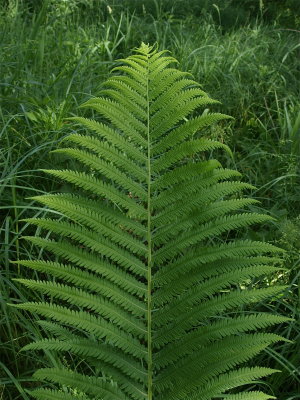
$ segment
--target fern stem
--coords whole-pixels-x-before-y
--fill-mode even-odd
[[[147,140],[148,144],[147,165],[147,190],[148,194],[147,199],[147,212],[148,216],[147,225],[147,236],[148,258],[148,270],[147,277],[148,281],[147,296],[148,338],[148,400],[152,400],[152,377],[153,373],[152,358],[152,303],[151,299],[152,295],[152,253],[151,230],[151,154],[150,131],[150,118],[149,95],[149,68],[148,66],[147,77]],[[148,60],[149,58],[149,54],[147,54]]]

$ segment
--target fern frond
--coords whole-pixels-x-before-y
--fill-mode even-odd
[[[203,161],[203,162],[187,164],[165,173],[165,174],[157,178],[153,184],[153,190],[159,190],[169,188],[180,183],[191,180],[199,175],[200,169],[202,174],[206,176],[208,173],[221,167],[221,164],[216,160]]]
[[[98,257],[64,241],[58,242],[37,237],[24,237],[24,238],[56,255],[65,259],[73,263],[78,266],[98,273],[102,278],[106,278],[126,291],[142,296],[146,293],[146,289],[145,285],[133,276],[129,276],[123,271],[114,265],[104,261]]]
[[[235,291],[214,296],[199,304],[194,304],[194,307],[190,307],[184,314],[177,315],[176,310],[171,308],[172,312],[176,315],[176,319],[167,325],[164,324],[168,322],[168,316],[167,312],[161,319],[158,315],[155,327],[157,331],[157,335],[154,335],[156,345],[159,347],[169,342],[173,342],[182,336],[187,331],[200,324],[204,320],[212,316],[216,316],[225,311],[257,301],[265,300],[267,298],[275,295],[283,291],[286,287],[279,286],[253,290]]]
[[[232,118],[224,114],[218,113],[211,113],[206,115],[205,115],[188,120],[183,123],[178,127],[172,130],[163,137],[162,137],[160,141],[155,144],[153,148],[153,154],[155,155],[160,154],[176,145],[180,143],[184,140],[194,135],[198,131],[204,128],[224,119],[229,119]],[[229,150],[226,146],[227,152]]]
[[[41,236],[25,236],[27,240],[47,253],[47,260],[22,260],[18,262],[42,275],[41,279],[16,279],[21,284],[42,294],[43,301],[20,304],[16,307],[41,315],[40,326],[47,338],[27,345],[24,350],[34,351],[39,350],[68,354],[80,368],[68,369],[47,368],[38,370],[33,376],[38,380],[51,382],[51,387],[36,388],[30,392],[33,398],[55,400],[211,400],[225,396],[231,400],[265,400],[274,398],[254,389],[255,380],[277,371],[262,367],[248,368],[244,365],[269,345],[285,339],[277,335],[261,331],[276,324],[288,322],[288,318],[269,314],[244,312],[250,304],[281,295],[285,286],[248,288],[247,283],[263,275],[276,273],[282,269],[280,254],[282,250],[268,243],[238,239],[240,231],[273,220],[268,215],[249,212],[249,206],[258,201],[243,197],[244,190],[253,189],[252,185],[242,182],[240,172],[227,168],[210,156],[218,148],[233,156],[227,145],[208,138],[212,125],[232,117],[219,113],[202,112],[198,116],[193,113],[218,102],[207,95],[189,73],[179,71],[173,67],[177,62],[171,55],[143,43],[131,57],[119,60],[111,76],[102,86],[100,97],[92,97],[80,107],[94,111],[102,122],[84,117],[69,118],[80,129],[63,140],[68,146],[54,151],[74,159],[80,166],[80,171],[51,169],[42,171],[74,186],[75,194],[49,194],[32,198],[53,211],[53,218],[31,218],[24,221],[38,227]],[[231,394],[226,392],[249,384],[253,385],[240,393]]]
[[[157,86],[156,84],[156,86],[152,88],[151,93],[149,93],[149,97],[150,101],[154,101],[157,97],[163,94],[171,88],[180,78],[184,78],[191,77],[191,74],[190,74],[186,72],[179,71],[173,68],[164,68],[156,79]]]
[[[275,397],[273,396],[267,395],[261,392],[257,391],[251,391],[251,392],[235,394],[236,395],[227,396],[226,399],[229,400],[262,400],[275,399]]]
[[[31,343],[24,347],[23,351],[30,350],[48,350],[72,352],[86,358],[94,358],[113,366],[121,371],[126,375],[136,380],[141,383],[145,383],[147,376],[147,371],[141,364],[131,357],[123,353],[117,349],[107,344],[99,343],[95,341],[78,337],[78,338],[68,340],[46,339],[32,343]]]
[[[203,281],[197,276],[196,280],[190,282],[189,288],[179,293],[177,298],[169,298],[168,302],[167,310],[160,304],[159,304],[162,309],[157,311],[155,321],[159,323],[161,317],[166,324],[167,320],[165,314],[168,309],[167,316],[168,314],[168,320],[172,320],[177,315],[179,315],[191,307],[198,303],[203,299],[219,293],[227,288],[230,288],[234,285],[242,284],[247,279],[261,276],[262,274],[275,273],[280,269],[270,266],[255,266],[224,273]],[[153,300],[156,301],[156,295]],[[172,312],[173,309],[175,313]]]
[[[71,117],[68,119],[76,122],[81,125],[82,125],[98,134],[102,138],[116,147],[118,150],[123,151],[132,158],[137,160],[140,162],[145,162],[146,158],[142,151],[137,147],[129,140],[127,140],[115,130],[114,130],[102,123],[87,118],[79,117]]]
[[[230,195],[242,190],[247,189],[253,189],[253,186],[242,182],[222,182],[217,184],[201,190],[201,194],[197,193],[193,195],[189,202],[187,200],[183,203],[180,198],[172,204],[171,204],[162,211],[160,209],[157,215],[153,217],[153,225],[160,228],[164,226],[173,222],[177,219],[180,219],[191,213],[194,210],[209,202],[220,200],[222,197]],[[164,201],[167,201],[165,196]]]
[[[113,89],[118,93],[123,96],[123,99],[128,99],[132,102],[136,104],[140,109],[141,110],[145,110],[147,103],[146,99],[136,90],[136,88],[131,86],[125,82],[116,78],[114,80],[113,76],[112,78],[110,78],[104,83],[104,87],[108,87],[112,89],[105,89],[107,90],[111,90]]]
[[[134,160],[128,157],[125,158],[123,154],[115,147],[92,136],[85,136],[78,134],[73,134],[68,136],[65,140],[79,145],[85,148],[94,152],[104,159],[115,164],[118,167],[134,177],[137,180],[146,184],[147,176],[143,168]]]
[[[139,184],[129,177],[124,173],[120,171],[115,167],[114,169],[111,168],[111,164],[99,159],[96,155],[93,155],[88,152],[81,150],[69,148],[54,150],[53,153],[60,153],[65,154],[81,162],[81,163],[97,172],[116,184],[124,188],[127,192],[131,191],[134,195],[139,197],[143,201],[145,201],[147,197],[147,194],[144,188]]]
[[[140,276],[145,276],[147,271],[141,260],[126,250],[114,244],[98,233],[92,231],[72,223],[62,221],[47,219],[38,219],[34,218],[25,220],[44,229],[47,229],[63,237],[68,237],[89,249],[102,255],[113,261],[125,269],[128,269]]]
[[[200,189],[204,192],[205,189],[214,187],[212,186],[222,180],[227,179],[234,177],[239,176],[236,171],[228,169],[218,168],[203,174],[191,181],[187,180],[186,184],[181,183],[172,187],[169,191],[171,196],[168,196],[168,191],[163,191],[158,195],[154,204],[158,211],[163,212],[172,204],[170,198],[173,198],[175,205],[179,199],[179,201],[183,199],[188,198],[199,193]]]
[[[49,389],[37,389],[30,391],[30,395],[34,398],[40,400],[87,400],[91,400],[91,398],[86,396],[87,395],[75,395],[72,393],[68,393],[65,391],[61,391]]]
[[[37,303],[31,302],[33,303],[28,302],[17,306],[28,311],[35,312],[45,317],[50,318],[64,325],[68,325],[79,328],[87,332],[87,333],[95,335],[100,340],[106,338],[107,343],[114,345],[118,348],[131,355],[145,360],[147,353],[137,338],[118,328],[113,324],[99,317],[97,317],[88,312],[82,311],[74,311],[62,306],[41,302]]]
[[[161,228],[154,238],[156,244],[161,244],[166,241],[184,231],[189,230],[204,221],[209,220],[215,217],[223,216],[231,212],[239,210],[249,205],[257,203],[257,201],[253,199],[233,199],[229,200],[217,201],[207,205],[205,210],[200,209],[194,210],[192,219],[190,215],[185,216],[187,218],[182,218],[180,222],[171,224]]]
[[[97,397],[101,396],[102,400],[126,400],[125,395],[117,387],[116,383],[112,383],[104,379],[92,377],[70,371],[66,369],[48,368],[40,369],[34,374],[34,377],[40,380],[47,380],[52,382],[57,383],[65,384],[72,387],[76,387],[82,391]]]
[[[101,90],[100,94],[103,96],[108,96],[113,99],[115,100],[131,112],[135,114],[139,118],[143,120],[147,119],[147,114],[143,108],[141,107],[132,99],[130,97],[124,96],[124,91],[125,90],[121,91],[110,89],[103,89],[105,90]]]
[[[150,111],[151,115],[160,110],[167,105],[171,101],[173,101],[176,97],[179,90],[185,89],[189,88],[189,89],[195,86],[194,91],[193,93],[190,93],[192,99],[192,95],[198,95],[207,97],[206,93],[197,87],[198,86],[199,86],[195,81],[188,79],[181,79],[173,84],[168,91],[167,91],[162,94],[155,100],[151,103],[150,107]]]
[[[146,88],[146,82],[145,75],[144,75],[139,71],[132,67],[126,66],[118,66],[112,69],[112,72],[119,71],[123,72],[124,73],[130,77],[134,79],[133,80],[139,84],[139,86],[145,90]]]
[[[272,343],[276,342],[281,339],[275,335],[268,336],[267,334],[258,334],[254,335],[245,335],[241,337],[229,337],[219,342],[207,346],[182,360],[166,369],[160,374],[161,378],[156,382],[161,392],[170,389],[170,398],[183,398],[199,386],[204,383],[204,376],[208,379],[234,368],[247,361]],[[238,357],[233,348],[238,345],[242,346]]]
[[[235,367],[248,360],[258,353],[268,345],[281,339],[279,336],[270,334],[257,334],[253,335],[245,335],[237,337],[228,337],[215,343],[207,345],[199,351],[197,351],[165,369],[160,375],[160,377],[156,382],[161,392],[170,389],[171,393],[170,398],[183,398],[190,392],[203,383],[204,379],[212,378],[216,375],[227,371]]]
[[[146,309],[144,303],[134,296],[127,293],[116,285],[110,282],[105,279],[101,279],[95,274],[75,268],[70,265],[66,265],[54,262],[21,260],[17,261],[22,265],[41,272],[50,274],[54,277],[59,278],[68,283],[70,283],[77,287],[82,287],[108,299],[112,302],[120,306],[131,313],[133,316],[142,317],[146,315]]]
[[[128,230],[141,238],[145,238],[146,232],[145,227],[139,222],[128,217],[115,208],[109,207],[105,204],[99,209],[97,202],[83,197],[70,194],[57,194],[51,195],[35,196],[31,198],[67,216],[72,220],[74,220],[74,212],[79,216],[83,213],[91,216],[95,223],[98,221],[112,229],[114,229],[114,235],[119,236],[116,232],[122,231],[123,240],[125,240],[125,235],[128,240],[136,242],[132,235],[126,234],[126,230]]]
[[[179,254],[190,246],[194,245],[201,241],[210,237],[216,236],[226,231],[227,232],[241,227],[245,227],[251,224],[260,223],[274,219],[268,216],[257,214],[244,213],[242,214],[219,218],[202,225],[201,229],[198,229],[197,233],[179,235],[177,239],[170,243],[170,242],[157,251],[155,258],[155,261],[159,264]]]
[[[147,147],[147,140],[143,137],[146,132],[146,128],[145,123],[140,121],[131,113],[124,107],[120,105],[116,102],[112,100],[103,98],[93,98],[80,107],[87,107],[93,109],[105,117],[109,120],[119,129],[127,136],[130,136],[131,140],[137,145]]]
[[[56,170],[42,170],[49,174],[53,175],[77,186],[81,188],[108,199],[114,204],[126,208],[129,212],[134,214],[138,217],[146,217],[147,215],[144,208],[134,200],[129,197],[129,192],[127,195],[117,189],[114,185],[101,181],[93,176],[88,174],[75,171],[66,170],[62,171]]]
[[[183,256],[171,263],[169,268],[161,268],[154,276],[154,281],[158,287],[159,286],[170,282],[177,279],[201,265],[200,276],[210,276],[227,271],[232,268],[239,268],[239,262],[248,265],[255,265],[255,263],[266,262],[274,262],[279,260],[273,257],[253,258],[251,257],[259,254],[280,252],[281,250],[273,245],[261,242],[246,240],[239,241],[230,242],[226,244],[210,246],[205,245],[200,248],[195,250],[188,255]],[[213,263],[211,262],[218,261],[218,263]],[[213,268],[217,266],[217,270]]]
[[[37,322],[39,326],[41,326],[47,334],[52,335],[56,338],[63,340],[69,340],[80,339],[81,337],[82,336],[78,335],[74,329],[65,327],[57,323],[53,322],[49,320],[38,320]],[[27,345],[21,350],[26,350],[27,346]],[[29,343],[28,346],[32,344],[33,345],[36,343]]]
[[[105,300],[98,296],[89,293],[80,289],[53,282],[37,281],[25,279],[17,279],[15,280],[23,284],[30,289],[34,289],[54,298],[65,301],[71,305],[82,308],[87,308],[89,313],[92,311],[103,317],[111,320],[117,326],[121,327],[130,333],[135,335],[140,338],[145,338],[147,332],[145,324],[136,318],[134,318],[128,313],[112,303]]]
[[[221,393],[225,391],[239,387],[243,385],[252,383],[253,381],[257,379],[280,371],[268,368],[258,367],[252,368],[243,368],[232,371],[228,373],[222,374],[217,378],[210,380],[198,390],[188,398],[191,400],[209,400]]]
[[[176,146],[172,147],[172,149],[167,152],[154,162],[152,168],[154,173],[159,173],[164,170],[171,167],[172,165],[188,156],[194,155],[198,152],[201,152],[209,150],[213,150],[217,148],[222,148],[229,151],[228,147],[222,143],[207,139],[202,138],[196,140],[185,142]],[[235,172],[240,175],[237,171]]]
[[[268,265],[260,264],[253,260],[254,266],[249,265],[251,260],[247,260],[246,267],[239,258],[235,262],[220,266],[219,262],[215,262],[206,264],[204,269],[192,271],[189,275],[183,276],[180,281],[176,280],[172,285],[165,285],[157,290],[153,297],[153,301],[156,307],[160,307],[165,303],[170,304],[174,297],[179,296],[182,292],[185,297],[188,288],[192,288],[189,292],[193,290],[201,290],[205,289],[205,284],[202,283],[205,278],[212,278],[208,281],[215,285],[219,281],[221,286],[219,286],[220,288],[228,286],[232,283],[239,283],[238,278],[243,279],[243,277],[246,279],[250,277],[259,277],[265,274],[275,273],[283,269],[281,268]],[[226,279],[220,283],[219,277]],[[212,286],[212,288],[216,288],[216,286]],[[239,269],[244,266],[244,269]]]
[[[155,363],[157,368],[159,369],[168,365],[174,364],[181,358],[188,354],[193,354],[194,351],[204,346],[208,343],[221,338],[235,334],[238,334],[258,329],[262,329],[275,324],[278,324],[290,321],[290,318],[275,315],[259,313],[260,314],[252,314],[231,318],[225,317],[215,321],[213,321],[208,325],[201,326],[190,332],[176,342],[176,347],[171,343],[159,350],[155,355]]]

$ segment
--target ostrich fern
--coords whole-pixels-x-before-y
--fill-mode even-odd
[[[53,254],[53,261],[35,260],[18,261],[24,266],[54,276],[54,281],[17,279],[27,287],[48,296],[51,301],[30,302],[17,306],[43,316],[39,323],[49,334],[49,338],[27,345],[24,349],[66,352],[85,361],[89,368],[78,370],[47,368],[37,370],[34,376],[38,380],[50,382],[49,386],[35,389],[30,392],[34,399],[129,400],[210,400],[235,388],[234,394],[227,393],[226,400],[260,400],[274,398],[259,391],[245,391],[250,383],[275,371],[264,367],[246,367],[245,363],[269,345],[283,339],[277,335],[259,330],[289,319],[265,313],[242,313],[243,306],[279,294],[283,287],[252,288],[242,289],[239,284],[261,275],[276,272],[279,268],[277,254],[280,250],[272,245],[256,241],[236,239],[224,242],[224,236],[235,230],[270,220],[268,216],[247,211],[248,206],[256,201],[238,196],[241,192],[253,186],[240,181],[238,172],[222,167],[218,161],[205,156],[205,152],[218,148],[230,151],[227,146],[197,134],[200,130],[228,117],[217,112],[188,118],[195,110],[215,103],[190,76],[171,67],[176,59],[143,44],[133,56],[124,59],[107,81],[100,97],[91,99],[82,106],[96,111],[104,122],[74,116],[74,122],[89,130],[90,134],[72,134],[67,139],[71,146],[57,151],[80,162],[88,172],[65,170],[48,170],[44,171],[74,185],[78,194],[52,194],[34,198],[64,217],[57,219],[37,218],[26,220],[53,235],[49,238],[27,237],[29,241]]]

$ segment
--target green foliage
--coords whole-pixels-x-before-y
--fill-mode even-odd
[[[176,18],[184,17],[188,14],[198,17],[202,17],[206,15],[211,15],[215,24],[227,30],[248,24],[258,20],[271,25],[279,25],[291,29],[297,29],[300,27],[299,0],[193,0],[112,0],[105,3],[111,7],[120,9],[125,6],[126,8],[140,16],[150,15],[157,20],[167,18],[171,15]],[[70,3],[80,8],[85,4],[85,0],[72,0]],[[98,3],[92,1],[88,4],[97,12]]]
[[[47,232],[45,237],[25,237],[32,243],[52,254],[51,259],[19,260],[21,265],[39,272],[40,279],[16,279],[28,288],[42,294],[42,301],[20,303],[17,308],[38,314],[50,322],[39,321],[50,337],[24,346],[28,350],[42,350],[70,354],[78,360],[85,359],[86,365],[72,370],[67,367],[42,368],[35,372],[34,378],[54,383],[55,387],[34,389],[30,394],[37,399],[170,399],[195,399],[210,400],[231,389],[244,390],[227,397],[231,399],[258,400],[272,398],[258,391],[245,392],[243,386],[276,371],[270,368],[244,366],[248,361],[272,344],[285,339],[279,335],[259,331],[264,328],[290,320],[284,317],[259,312],[246,315],[242,311],[247,304],[263,301],[282,292],[284,286],[269,286],[258,289],[247,288],[247,280],[280,271],[279,248],[267,243],[236,238],[222,242],[229,233],[272,220],[268,215],[246,211],[255,200],[240,197],[241,192],[253,186],[239,181],[240,173],[223,167],[221,163],[208,157],[207,152],[219,148],[230,152],[227,146],[204,136],[202,129],[228,117],[219,113],[205,113],[194,117],[194,111],[215,103],[187,73],[183,73],[172,67],[176,59],[143,43],[133,56],[120,60],[98,97],[92,98],[82,106],[96,112],[101,122],[85,117],[73,117],[73,121],[89,130],[87,134],[74,133],[65,140],[78,145],[55,150],[83,165],[82,171],[48,169],[43,171],[76,187],[77,194],[48,194],[34,199],[58,213],[58,218],[32,218],[25,221]],[[45,273],[54,279],[42,279]]]
[[[299,245],[294,248],[282,242],[281,226],[287,221],[292,221],[300,215],[299,154],[297,150],[297,124],[300,105],[299,78],[299,26],[292,21],[299,20],[298,0],[263,1],[264,7],[261,14],[258,0],[222,2],[205,0],[207,7],[197,8],[202,2],[198,0],[163,0],[151,1],[75,0],[63,2],[36,0],[2,0],[0,7],[1,54],[0,116],[1,120],[0,141],[0,222],[1,252],[0,305],[1,309],[0,330],[0,398],[7,400],[29,400],[22,387],[32,388],[32,372],[37,366],[72,367],[78,362],[70,356],[58,358],[56,352],[19,352],[24,345],[48,334],[36,327],[35,316],[7,305],[17,299],[43,301],[43,294],[24,288],[10,278],[36,279],[36,271],[17,264],[11,265],[9,260],[43,258],[49,260],[53,259],[47,251],[20,239],[23,234],[41,236],[41,228],[20,223],[20,219],[34,216],[48,218],[58,214],[27,198],[56,191],[76,193],[77,189],[43,173],[38,169],[63,168],[82,170],[78,163],[61,154],[49,153],[67,135],[74,134],[74,127],[65,119],[75,114],[84,115],[85,109],[78,110],[77,105],[85,101],[91,94],[98,95],[98,84],[107,78],[108,71],[114,64],[112,60],[126,56],[141,40],[160,43],[161,48],[169,48],[180,63],[180,68],[192,72],[196,80],[202,82],[210,96],[221,101],[222,105],[215,105],[213,110],[234,116],[235,120],[225,120],[212,127],[203,128],[204,136],[227,143],[233,151],[235,168],[242,172],[245,180],[258,188],[251,193],[277,221],[260,227],[249,227],[242,237],[278,243],[287,250],[287,271],[267,277],[250,278],[246,281],[258,288],[278,282],[290,286],[284,295],[250,305],[244,312],[253,311],[253,306],[259,312],[269,311],[294,317],[295,321],[277,325],[275,332],[295,342],[280,342],[259,355],[258,364],[282,370],[282,374],[273,374],[264,382],[260,382],[258,390],[267,391],[281,400],[290,400],[299,397],[300,372],[298,367],[299,341]],[[219,152],[218,159],[225,165],[233,166],[227,152]],[[223,235],[219,244],[236,235],[233,230],[228,236]],[[259,204],[248,205],[253,212],[261,212]],[[78,127],[76,132],[84,134],[84,127]],[[147,6],[144,11],[137,8],[143,3]],[[42,279],[52,279],[45,272]],[[218,10],[213,4],[219,5],[221,27]],[[240,13],[240,8],[246,8],[246,13]]]

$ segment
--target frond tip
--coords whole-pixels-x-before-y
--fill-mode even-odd
[[[93,97],[81,106],[82,110],[92,110],[102,121],[80,116],[69,119],[81,127],[81,132],[72,134],[64,140],[69,146],[54,151],[75,161],[78,170],[45,170],[43,171],[74,186],[74,193],[49,194],[33,198],[54,211],[52,218],[32,218],[25,221],[41,229],[42,235],[24,238],[42,249],[48,260],[22,260],[18,262],[42,275],[41,280],[17,279],[19,283],[42,294],[43,301],[20,304],[19,308],[42,316],[43,320],[38,322],[49,338],[26,345],[25,350],[40,350],[71,354],[77,368],[43,368],[34,373],[35,379],[50,382],[51,387],[40,387],[29,392],[33,398],[43,400],[210,400],[224,396],[229,400],[265,400],[275,398],[253,389],[254,381],[277,371],[262,367],[247,368],[247,362],[268,346],[285,338],[262,330],[275,324],[287,322],[289,318],[262,313],[241,312],[250,304],[279,295],[286,287],[272,286],[258,289],[247,287],[248,283],[264,274],[276,273],[281,268],[280,249],[267,243],[237,238],[240,231],[272,220],[268,215],[249,212],[249,206],[258,201],[241,195],[254,187],[241,181],[241,173],[224,167],[209,156],[217,148],[232,154],[227,145],[211,139],[208,135],[213,124],[231,117],[219,113],[194,114],[217,103],[206,94],[190,74],[174,69],[177,60],[154,46],[142,43],[133,56],[120,60],[105,83],[100,97]],[[250,383],[252,392],[246,389]]]
[[[135,49],[136,52],[141,54],[144,55],[148,55],[152,53],[150,52],[154,52],[155,54],[157,47],[157,45],[152,45],[152,46],[148,43],[149,44],[145,44],[144,42],[142,42],[140,47]]]

